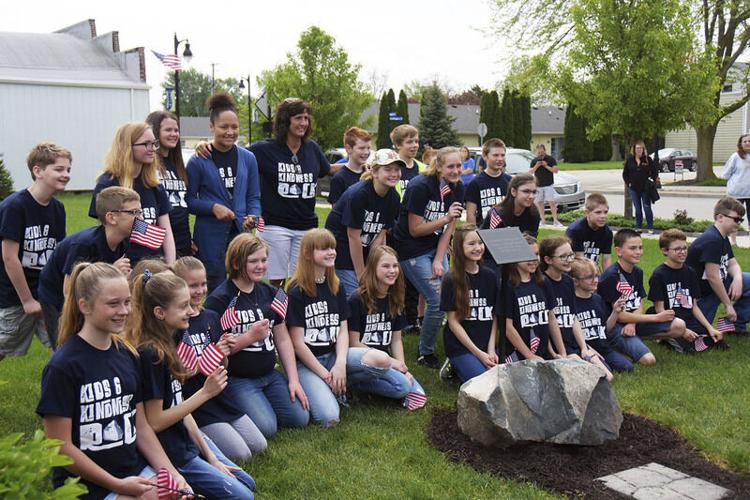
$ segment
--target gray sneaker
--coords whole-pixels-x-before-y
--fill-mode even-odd
[[[455,373],[449,359],[446,358],[439,371],[439,376],[441,380],[446,381],[455,378]]]

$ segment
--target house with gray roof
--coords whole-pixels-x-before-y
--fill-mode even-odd
[[[123,122],[144,120],[149,111],[149,87],[146,83],[144,51],[142,47],[121,51],[118,32],[97,35],[95,20],[89,19],[52,33],[30,33],[0,32],[0,108],[2,115],[0,122],[0,152],[14,180],[14,188],[19,189],[28,185],[31,180],[24,160],[29,150],[39,142],[53,142],[70,149],[73,155],[73,168],[69,189],[92,189],[116,130]]]

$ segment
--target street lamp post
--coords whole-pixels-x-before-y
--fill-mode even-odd
[[[252,131],[251,133],[252,125],[252,108],[251,89],[251,85],[250,76],[248,75],[246,79],[247,83],[247,92],[248,114],[248,147],[252,142]],[[239,88],[244,90],[245,84],[244,83],[245,79],[240,78]]]
[[[178,57],[178,50],[180,43],[185,42],[185,48],[183,52],[183,57],[186,64],[189,63],[193,55],[191,51],[188,39],[179,40],[175,32],[174,37],[174,55]],[[178,122],[180,118],[180,89],[179,78],[181,69],[175,69],[175,74],[174,78],[175,84],[175,109]]]

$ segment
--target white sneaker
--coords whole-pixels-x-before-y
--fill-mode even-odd
[[[554,221],[553,226],[558,227],[564,227],[564,225],[558,221]]]

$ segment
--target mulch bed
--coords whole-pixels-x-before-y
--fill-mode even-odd
[[[750,475],[730,472],[708,461],[683,438],[672,430],[653,421],[631,414],[625,414],[618,439],[598,447],[594,447],[533,443],[517,445],[505,450],[485,447],[472,441],[458,429],[456,410],[434,409],[428,432],[429,441],[453,462],[464,463],[479,471],[494,474],[509,479],[527,481],[569,497],[582,497],[600,499],[621,499],[626,497],[604,487],[596,478],[654,462],[724,487],[736,493],[734,498],[750,498]]]

